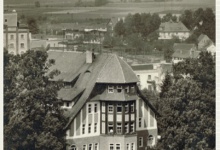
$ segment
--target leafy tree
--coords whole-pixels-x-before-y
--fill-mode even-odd
[[[171,75],[167,72],[161,86],[160,98],[162,98],[166,97],[167,92],[168,92],[170,87],[172,86],[172,81],[173,83]]]
[[[28,18],[27,21],[28,27],[31,33],[33,34],[37,34],[39,31],[38,25],[36,19],[32,18]]]
[[[194,26],[193,25],[194,20],[193,16],[193,12],[190,10],[185,10],[183,14],[180,18],[180,22],[181,20],[183,24],[190,30],[192,30]]]
[[[215,61],[211,54],[203,51],[198,59],[188,59],[175,65],[174,66],[174,78],[172,84],[169,86],[165,96],[161,97],[158,111],[159,110],[160,114],[163,114],[161,118],[159,118],[158,123],[159,128],[162,138],[158,144],[156,149],[182,149],[186,150],[191,149],[215,149]]]
[[[146,89],[144,89],[141,91],[142,93],[150,102],[157,110],[159,106],[159,94],[156,90],[152,91],[145,88]]]
[[[114,28],[114,31],[117,36],[122,37],[125,35],[125,29],[124,25],[123,20],[119,20],[121,21],[118,21]]]
[[[28,149],[34,149],[38,150],[43,149],[65,149],[65,132],[63,128],[66,123],[66,119],[64,118],[62,110],[60,108],[61,101],[57,100],[57,91],[60,87],[60,83],[53,83],[49,81],[49,77],[58,72],[56,71],[48,75],[48,78],[45,74],[50,66],[54,63],[54,60],[49,60],[47,63],[47,53],[44,51],[29,51],[24,54],[20,56],[15,56],[9,55],[6,51],[4,57],[5,61],[4,68],[5,72],[4,81],[4,111],[8,113],[5,116],[4,130],[5,140],[4,138],[5,149],[15,149],[19,150]]]

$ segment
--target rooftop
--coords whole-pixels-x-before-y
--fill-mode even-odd
[[[189,28],[188,30],[185,25],[181,22],[176,22],[168,21],[170,22],[161,23],[159,30],[161,32],[189,32]]]
[[[136,65],[132,65],[131,67],[134,71],[147,70],[153,70],[154,69],[153,64],[140,64]]]

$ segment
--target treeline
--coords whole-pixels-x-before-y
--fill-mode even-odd
[[[215,40],[216,27],[215,23],[216,23],[215,15],[212,9],[210,8],[204,9],[200,8],[195,11],[189,10],[185,10],[183,14],[181,15],[180,19],[183,23],[189,30],[193,31],[193,33],[189,39],[188,38],[187,42],[195,42],[195,41],[201,33],[205,34],[206,35],[215,43],[216,39]]]
[[[161,20],[158,14],[143,13],[141,14],[137,13],[133,15],[129,14],[128,14],[124,20],[121,20],[115,25],[114,30],[115,35],[121,37],[127,37],[132,34],[137,34],[142,37],[145,38],[150,34],[159,28],[161,21]]]

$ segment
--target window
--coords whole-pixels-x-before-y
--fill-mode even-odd
[[[77,150],[76,146],[74,145],[75,144],[71,145],[70,149],[73,150]]]
[[[94,148],[94,150],[98,150],[98,143],[95,143]]]
[[[92,144],[89,144],[89,146],[88,150],[92,150]]]
[[[130,107],[132,113],[133,111],[134,113],[134,103],[132,103]]]
[[[82,134],[85,134],[85,124],[83,124],[82,127]]]
[[[134,150],[134,143],[131,143],[131,150]]]
[[[83,150],[87,150],[86,145],[83,145]]]
[[[91,104],[89,104],[88,107],[88,113],[91,113]]]
[[[117,104],[117,112],[121,113],[122,111],[122,104]]]
[[[5,19],[5,24],[7,21],[7,19]]]
[[[94,126],[94,131],[96,134],[97,130],[97,123],[95,123]]]
[[[71,103],[67,102],[66,103],[66,107],[69,107],[69,104]]]
[[[108,93],[114,93],[114,86],[108,86]]]
[[[132,122],[130,126],[130,131],[133,132],[134,132],[134,123]]]
[[[129,86],[126,86],[125,88],[125,92],[128,93],[129,93]]]
[[[10,39],[13,40],[14,39],[14,35],[10,35]]]
[[[140,75],[137,75],[137,77],[140,81]]]
[[[116,150],[121,150],[120,144],[116,144]]]
[[[129,112],[129,104],[125,104],[125,113]]]
[[[121,123],[117,123],[117,132],[118,134],[122,133],[122,124]]]
[[[113,106],[114,105],[110,104],[108,106],[108,111],[109,113],[113,113]]]
[[[151,80],[151,75],[148,75],[148,80]]]
[[[148,145],[153,145],[153,141],[154,139],[152,135],[149,135],[148,138]]]
[[[12,42],[9,46],[9,48],[14,48],[14,44]]]
[[[97,104],[94,104],[94,111],[96,114],[97,110]]]
[[[102,102],[102,112],[105,112],[105,102]]]
[[[139,137],[139,147],[143,147],[143,137]]]
[[[126,147],[126,150],[130,150],[130,144],[128,143]]]
[[[125,133],[129,133],[129,123],[125,123]]]
[[[21,39],[24,39],[24,35],[22,33],[21,35]]]
[[[113,123],[109,123],[108,126],[108,133],[113,133]]]
[[[114,150],[114,144],[110,144],[109,146],[109,150]]]
[[[122,92],[122,86],[117,86],[117,92],[120,93]]]
[[[91,133],[91,124],[88,124],[88,133]]]
[[[142,122],[141,120],[143,119],[141,118],[139,118],[139,128],[141,128],[142,124],[141,126]]]

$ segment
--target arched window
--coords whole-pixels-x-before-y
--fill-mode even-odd
[[[148,144],[149,146],[153,146],[154,144],[154,139],[153,135],[149,135],[148,138]]]
[[[72,150],[77,150],[76,146],[74,145],[76,144],[72,144],[70,148]]]

